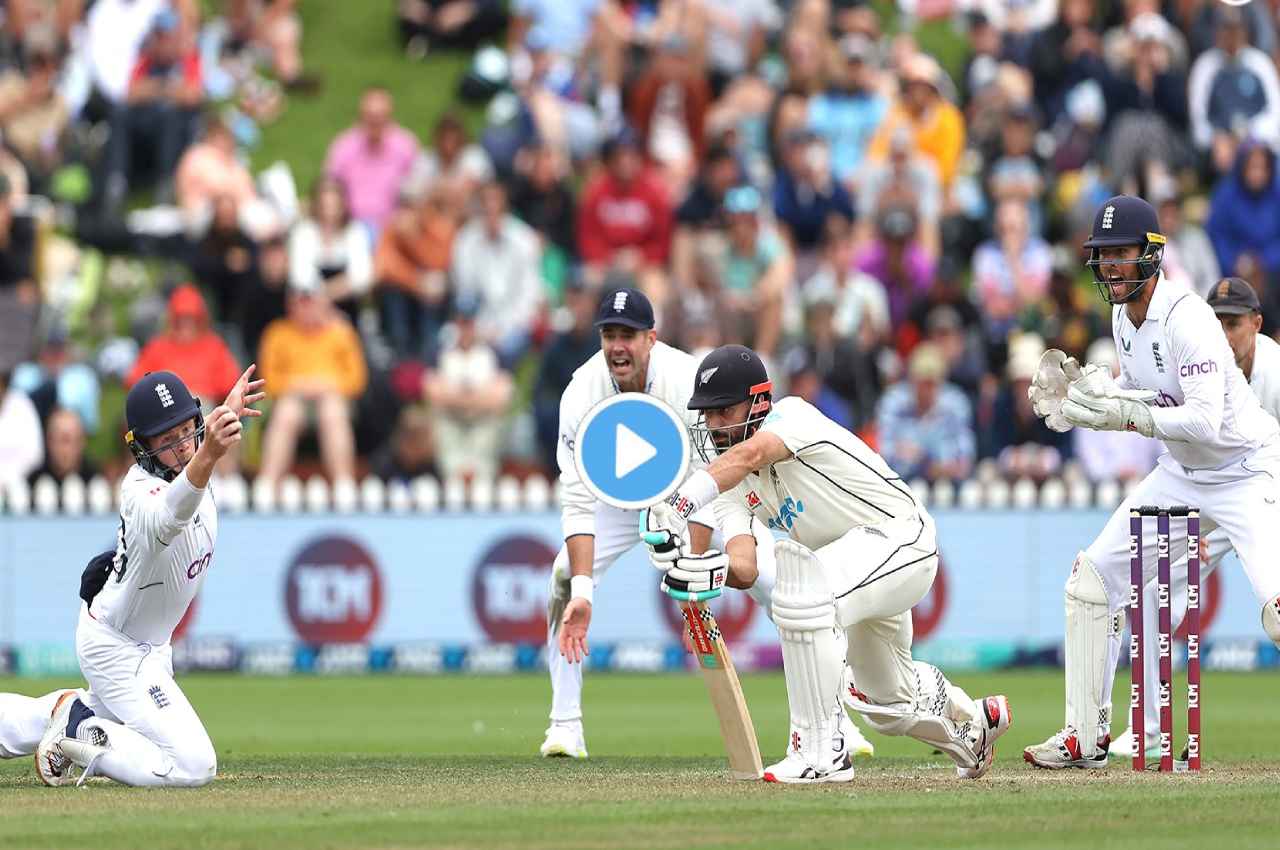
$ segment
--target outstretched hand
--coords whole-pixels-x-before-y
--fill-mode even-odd
[[[562,655],[571,663],[581,663],[589,653],[587,643],[587,635],[592,613],[592,604],[586,598],[573,598],[567,603],[560,626],[559,637],[559,648]]]
[[[238,417],[257,417],[262,415],[261,411],[251,406],[264,398],[266,393],[261,391],[265,384],[265,379],[250,380],[256,370],[256,364],[251,364],[241,375],[225,400],[223,405],[234,413]]]

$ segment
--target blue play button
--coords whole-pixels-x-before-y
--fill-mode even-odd
[[[641,509],[665,498],[684,480],[690,456],[690,446],[685,423],[672,408],[660,400],[644,393],[624,393],[604,400],[591,409],[582,421],[577,431],[575,461],[581,479],[591,492],[603,502],[622,509]]]

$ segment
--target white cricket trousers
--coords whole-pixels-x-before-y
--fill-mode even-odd
[[[60,690],[38,697],[6,693],[0,694],[0,758],[8,759],[33,755],[46,729],[58,698],[65,691]]]
[[[840,538],[816,550],[836,602],[836,618],[847,634],[847,661],[855,688],[865,696],[864,701],[881,705],[914,704],[917,696],[917,676],[911,654],[913,632],[911,609],[929,593],[939,565],[934,520],[924,511],[912,518],[888,520],[877,525],[855,527]]]
[[[1258,603],[1258,611],[1280,593],[1280,506],[1280,444],[1272,444],[1235,463],[1213,470],[1185,470],[1167,454],[1161,456],[1157,466],[1118,507],[1086,552],[1102,577],[1112,614],[1128,607],[1130,578],[1129,513],[1131,507],[1150,505],[1165,507],[1184,505],[1201,509],[1201,535],[1220,529],[1237,554]],[[1183,518],[1170,518],[1170,561],[1179,565],[1176,583],[1185,597],[1186,539]],[[1142,539],[1144,585],[1154,582],[1156,569],[1156,520],[1144,519]],[[1108,669],[1115,669],[1121,650],[1121,635],[1112,636]],[[1104,677],[1101,705],[1110,705],[1114,677]],[[1148,634],[1152,634],[1153,610],[1149,595],[1144,605]],[[1236,628],[1259,628],[1260,617]],[[1147,670],[1149,685],[1154,672]]]
[[[100,727],[108,736],[109,752],[96,764],[96,772],[122,783],[137,786],[200,786],[212,781],[216,772],[216,754],[205,728],[173,676],[171,646],[139,643],[91,616],[83,605],[76,635],[77,652],[82,672],[90,688],[80,698],[97,715],[81,724]]]

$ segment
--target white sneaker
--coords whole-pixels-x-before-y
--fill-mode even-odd
[[[35,751],[34,760],[37,775],[46,786],[59,786],[69,784],[75,780],[74,764],[61,750],[57,743],[65,736],[69,713],[78,691],[68,690],[61,694],[55,704],[45,731]]]
[[[58,742],[58,746],[64,756],[81,769],[76,785],[84,785],[85,781],[94,775],[96,765],[99,759],[109,751],[107,737],[104,731],[95,726],[89,728],[85,739],[61,736]]]
[[[957,767],[957,775],[961,778],[977,779],[989,771],[994,759],[995,743],[1010,727],[1012,722],[1012,714],[1007,698],[1003,695],[985,697],[976,704],[980,710],[978,720],[974,722],[972,729],[973,743],[976,756],[976,766],[972,768]]]
[[[541,757],[568,757],[578,759],[584,759],[588,758],[585,742],[582,723],[579,721],[567,724],[553,722],[547,730],[545,739],[540,748]]]
[[[852,757],[873,757],[875,753],[874,745],[866,739],[861,730],[847,713],[842,705],[838,709],[840,717],[839,728],[839,734],[844,737],[845,744]]]
[[[1107,767],[1110,738],[1106,736],[1099,740],[1097,753],[1091,758],[1084,758],[1075,728],[1067,727],[1055,734],[1041,744],[1028,747],[1024,750],[1024,760],[1038,768],[1051,769],[1077,768],[1088,769],[1099,769]]]
[[[790,784],[812,784],[846,782],[851,781],[855,774],[852,758],[844,735],[838,732],[822,750],[824,754],[818,766],[811,765],[801,754],[801,739],[799,731],[793,730],[790,738],[786,758],[766,768],[762,778],[767,782]]]
[[[1110,744],[1110,753],[1118,757],[1131,759],[1134,755],[1134,747],[1135,741],[1133,729],[1129,727],[1117,738]],[[1158,758],[1160,754],[1160,743],[1158,734],[1154,736],[1147,736],[1147,744],[1145,754],[1146,759]]]

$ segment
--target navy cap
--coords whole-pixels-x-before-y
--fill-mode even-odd
[[[1246,280],[1238,277],[1226,277],[1214,285],[1207,300],[1217,315],[1242,315],[1256,312],[1261,313],[1261,304],[1255,291]]]
[[[1101,205],[1095,217],[1090,239],[1083,244],[1086,249],[1134,245],[1145,246],[1149,243],[1164,244],[1165,240],[1161,233],[1158,217],[1153,206],[1141,198],[1125,195],[1118,195],[1109,199]]]
[[[597,328],[609,325],[620,325],[640,330],[648,330],[654,328],[655,324],[654,310],[648,298],[638,289],[631,287],[625,287],[610,291],[604,296],[599,305],[594,323]]]

